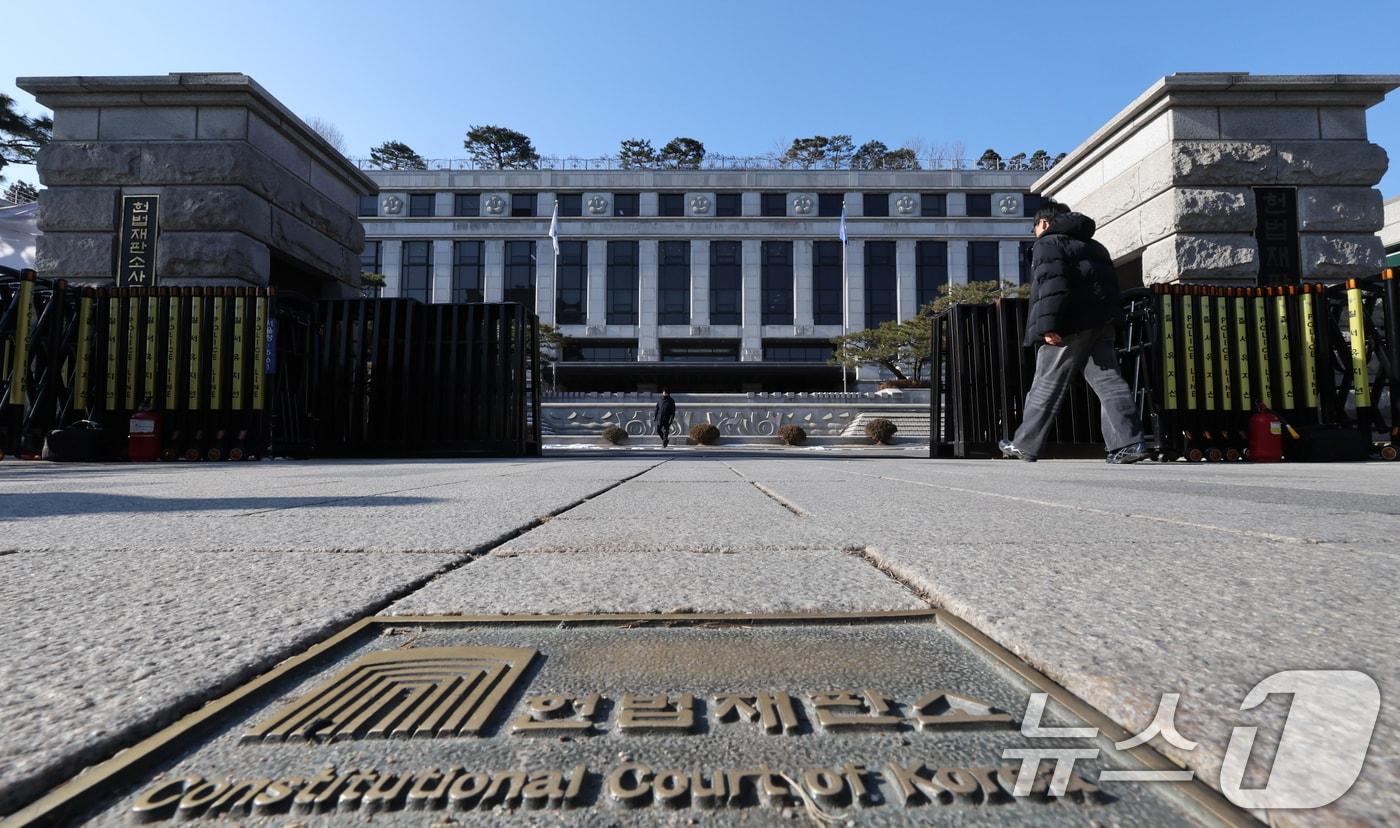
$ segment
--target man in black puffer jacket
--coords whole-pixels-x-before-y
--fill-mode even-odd
[[[1117,278],[1108,250],[1092,238],[1096,228],[1093,220],[1051,200],[1036,213],[1034,231],[1037,239],[1032,251],[1032,282],[1025,345],[1044,343],[1037,353],[1035,375],[1024,405],[1022,422],[1013,439],[1000,441],[1000,448],[1007,457],[1036,461],[1074,374],[1081,371],[1101,402],[1102,426],[1109,463],[1134,463],[1151,454],[1143,436],[1133,394],[1121,375],[1116,354],[1114,326],[1123,317]]]

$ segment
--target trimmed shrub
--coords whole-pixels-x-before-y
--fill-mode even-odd
[[[893,380],[885,380],[878,383],[877,390],[898,389],[925,389],[930,387],[929,381],[918,381],[906,379],[904,380],[895,379]]]
[[[614,445],[620,445],[627,441],[628,435],[625,429],[615,425],[610,425],[605,428],[602,433],[603,439]]]
[[[892,421],[882,418],[877,418],[868,422],[865,426],[866,436],[879,444],[889,444],[893,436],[897,431],[897,427]]]
[[[691,427],[688,433],[691,440],[700,445],[711,445],[717,442],[720,436],[719,429],[713,425],[708,423],[700,423]]]
[[[799,426],[792,424],[788,424],[780,427],[777,431],[777,436],[783,444],[791,446],[799,446],[805,443],[807,436],[805,430]]]

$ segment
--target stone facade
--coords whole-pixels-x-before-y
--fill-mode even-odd
[[[983,259],[981,278],[1020,281],[1020,245],[1031,240],[1024,198],[1037,173],[1021,171],[704,170],[606,171],[528,170],[480,171],[368,171],[383,193],[363,220],[370,245],[363,267],[384,273],[388,296],[405,295],[405,243],[432,241],[432,272],[446,274],[415,293],[427,301],[451,301],[451,243],[474,240],[483,242],[482,290],[488,301],[501,296],[505,273],[504,246],[508,241],[535,241],[535,307],[541,321],[556,323],[557,289],[553,279],[554,252],[548,238],[552,206],[560,193],[580,195],[580,216],[560,216],[560,240],[587,241],[587,281],[585,322],[559,326],[564,336],[597,344],[635,344],[638,362],[666,362],[661,343],[685,340],[723,340],[737,343],[739,363],[763,363],[765,344],[829,344],[831,337],[866,327],[866,241],[894,243],[897,319],[911,318],[918,310],[918,241],[946,242],[947,266],[940,279],[962,284],[970,279],[970,243],[991,243],[997,256]],[[839,216],[820,215],[820,195],[841,194],[847,208],[848,239],[845,281],[845,324],[818,323],[814,313],[814,243],[838,240]],[[638,242],[639,263],[638,315],[635,326],[607,323],[607,244],[613,240]],[[658,310],[658,244],[665,240],[689,242],[690,301],[685,324],[662,324]],[[741,247],[742,310],[738,324],[714,324],[710,304],[710,244],[735,240]],[[762,325],[762,245],[766,240],[792,243],[792,324]],[[512,193],[535,193],[537,206],[533,216],[511,216]],[[408,216],[411,195],[436,194],[433,216]],[[614,216],[614,195],[638,193],[638,216]],[[719,194],[739,192],[740,216],[717,216]],[[454,216],[453,194],[476,195],[478,215]],[[991,201],[990,215],[968,215],[966,194],[985,194]],[[680,195],[683,216],[660,216],[660,193]],[[762,216],[762,195],[782,193],[785,214]],[[887,216],[862,216],[866,196],[887,198]],[[923,216],[923,199],[934,194],[946,202],[945,216]],[[876,369],[863,367],[859,379],[869,383],[881,378]],[[500,210],[487,206],[498,197]]]
[[[1365,111],[1400,84],[1400,76],[1252,76],[1247,74],[1189,73],[1164,77],[1035,183],[1034,191],[1066,203],[1098,221],[1098,236],[1120,264],[1140,259],[1145,284],[1183,280],[1254,285],[1260,272],[1255,187],[1286,187],[1296,190],[1300,278],[1326,280],[1376,272],[1382,265],[1382,246],[1375,234],[1382,224],[1381,198],[1376,186],[1388,166],[1386,150],[1367,140]]]
[[[1379,235],[1387,256],[1387,262],[1390,267],[1400,267],[1400,195],[1385,202],[1383,208],[1383,226]]]
[[[38,264],[42,274],[83,282],[110,283],[114,276],[118,205],[123,194],[160,195],[156,270],[160,284],[288,285],[332,295],[357,289],[364,233],[354,211],[358,197],[375,192],[375,184],[258,84],[243,74],[175,74],[147,77],[67,77],[21,78],[17,84],[54,112],[54,140],[39,154],[38,169],[42,183]]]

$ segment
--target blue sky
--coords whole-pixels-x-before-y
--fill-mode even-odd
[[[9,47],[0,53],[0,87],[33,113],[34,101],[12,84],[18,75],[161,74],[173,71],[240,71],[250,74],[302,117],[319,116],[339,127],[353,156],[390,137],[404,141],[429,158],[463,157],[462,136],[469,124],[495,123],[524,131],[542,153],[586,156],[613,153],[622,138],[649,137],[657,146],[678,135],[698,137],[712,154],[761,154],[802,135],[850,132],[858,143],[875,137],[893,146],[919,138],[931,147],[961,141],[974,158],[989,146],[1004,153],[1070,150],[1163,74],[1181,71],[1246,71],[1254,73],[1400,73],[1400,0],[1312,2],[1030,3],[848,2],[545,2],[541,0],[478,2],[171,2],[144,0],[116,14],[112,2],[25,2],[5,13]],[[1391,151],[1392,169],[1380,186],[1387,197],[1400,194],[1400,96],[1400,91],[1370,111],[1370,138]],[[32,168],[10,168],[11,177],[36,181]]]

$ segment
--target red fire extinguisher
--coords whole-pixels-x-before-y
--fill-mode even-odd
[[[1264,404],[1260,403],[1256,414],[1252,415],[1249,421],[1248,442],[1249,460],[1253,462],[1278,462],[1282,460],[1283,452],[1283,437],[1284,421],[1271,412]]]
[[[129,421],[128,446],[128,459],[134,461],[153,461],[159,458],[161,450],[161,416],[144,404],[140,409],[132,414]]]

